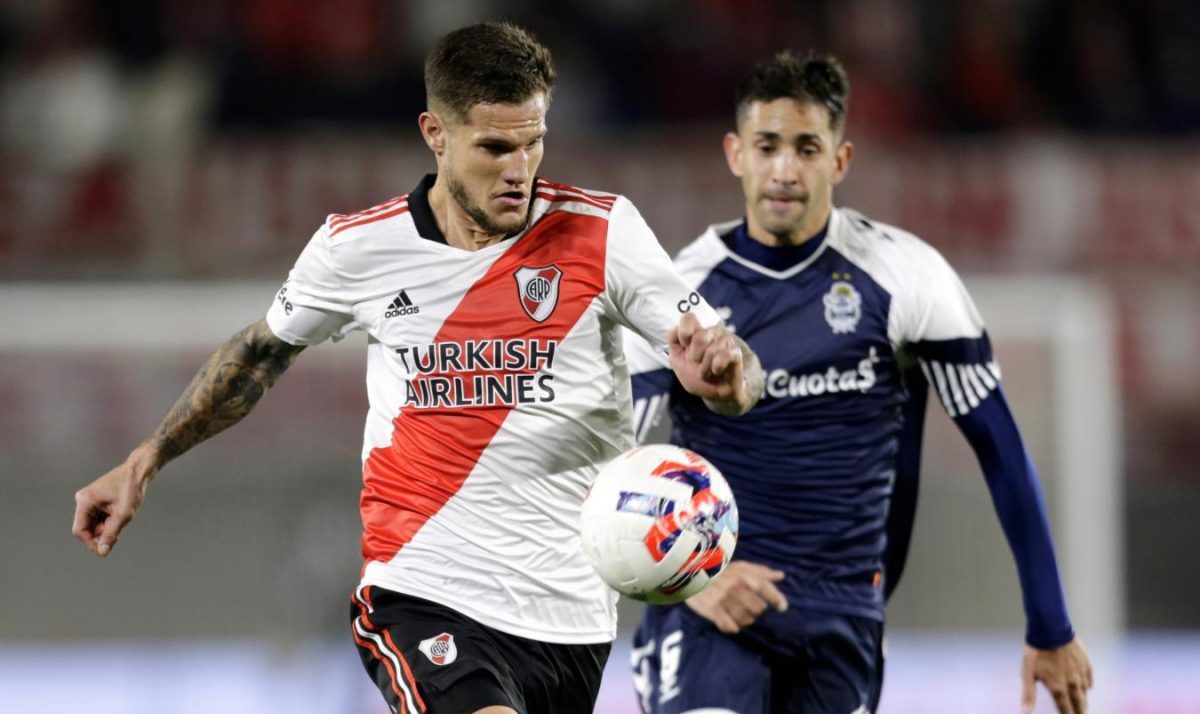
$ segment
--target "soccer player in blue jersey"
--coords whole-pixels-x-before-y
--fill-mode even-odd
[[[925,381],[975,450],[1018,569],[1027,621],[1021,705],[1032,710],[1036,681],[1043,681],[1063,714],[1082,714],[1092,679],[1090,660],[1070,623],[1037,476],[1000,387],[1000,375],[984,325],[959,277],[938,252],[910,233],[833,205],[833,188],[847,175],[854,148],[843,136],[850,85],[836,59],[784,53],[756,67],[739,90],[735,130],[724,137],[725,156],[745,195],[745,218],[712,226],[675,258],[680,270],[761,358],[767,391],[755,410],[735,421],[712,413],[677,385],[662,356],[631,339],[628,350],[640,435],[663,403],[669,403],[673,426],[672,441],[703,454],[727,476],[740,506],[741,533],[735,561],[709,588],[680,605],[647,607],[634,639],[633,670],[646,714],[853,714],[873,710],[880,680],[886,568],[899,569],[909,533]],[[896,481],[906,485],[891,524],[887,520]],[[914,403],[904,374],[923,375]],[[887,530],[893,530],[894,549],[887,553]]]

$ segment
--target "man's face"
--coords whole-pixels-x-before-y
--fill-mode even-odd
[[[724,147],[731,172],[741,179],[752,234],[764,232],[775,238],[774,244],[790,245],[797,244],[812,236],[824,226],[831,210],[833,186],[839,183],[847,172],[852,154],[852,146],[840,138],[831,125],[828,111],[823,105],[781,98],[767,102],[758,101],[750,104],[739,119],[738,132],[726,135]]]
[[[509,235],[523,230],[528,222],[533,181],[543,156],[543,139],[547,131],[545,121],[548,99],[540,92],[521,104],[476,104],[470,109],[465,120],[445,122],[444,152],[439,155],[439,171],[444,176],[450,195],[485,233]]]

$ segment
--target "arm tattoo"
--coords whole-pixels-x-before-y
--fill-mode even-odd
[[[158,463],[160,467],[194,446],[238,422],[247,415],[304,348],[288,344],[274,335],[263,319],[239,332],[217,350],[199,370],[150,439],[158,446]]]
[[[735,335],[734,338],[741,348],[743,355],[743,370],[746,381],[746,390],[751,399],[750,410],[754,407],[765,393],[765,377],[759,360],[756,354],[745,341]]]

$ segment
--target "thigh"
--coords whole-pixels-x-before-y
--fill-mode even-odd
[[[647,607],[634,638],[631,659],[634,681],[644,714],[683,714],[694,711],[727,712],[738,714],[768,714],[771,673],[762,655],[755,650],[720,632],[710,623],[682,605]]]
[[[375,587],[361,587],[355,594],[351,608],[352,632],[365,668],[392,710],[398,714],[468,714],[488,706],[506,706],[524,712],[524,704],[511,682],[511,668],[504,653],[493,642],[489,629],[451,609],[430,601],[403,595]]]
[[[778,697],[780,704],[775,710],[781,714],[866,714],[881,671],[879,665],[882,623],[866,618],[847,616],[825,616],[810,623],[802,665],[804,674],[794,679],[795,685]]]

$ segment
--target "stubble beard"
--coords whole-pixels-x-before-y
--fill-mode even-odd
[[[775,238],[780,246],[792,246],[799,245],[810,237],[804,225],[808,219],[810,211],[814,208],[810,204],[812,200],[811,194],[804,196],[799,212],[790,218],[780,218],[771,213],[769,209],[763,208],[756,214],[761,228]]]
[[[802,214],[790,220],[779,220],[769,214],[765,216],[760,215],[760,224],[763,230],[773,236],[781,246],[788,246],[796,244],[801,239],[799,235],[804,218]]]
[[[497,223],[480,207],[472,202],[463,185],[447,172],[446,177],[448,190],[451,196],[468,216],[487,234],[508,236],[522,232],[527,227],[531,214],[528,203],[525,207],[525,212],[520,223],[516,228],[510,229]]]

